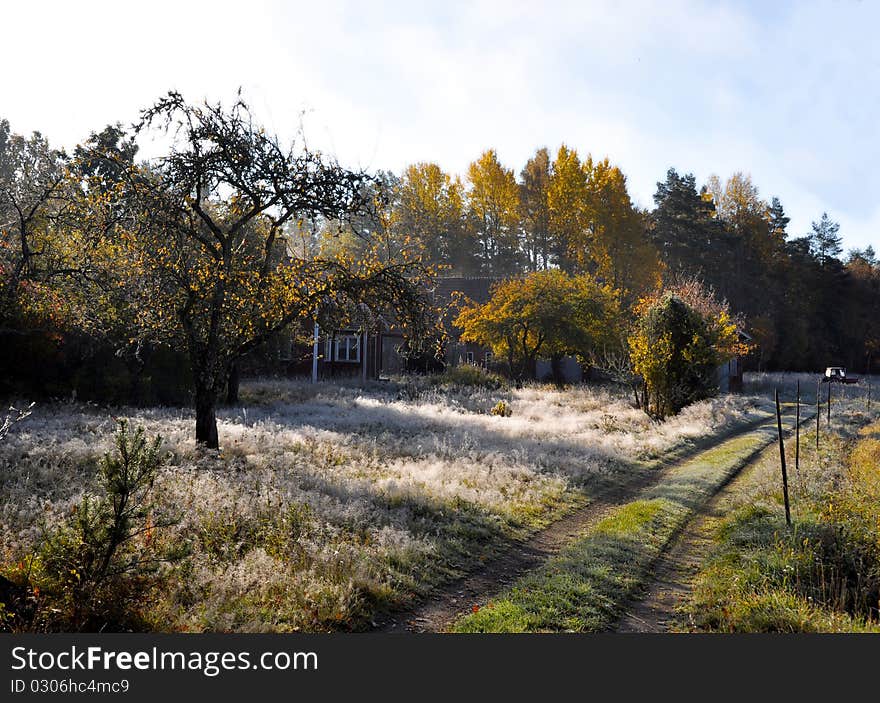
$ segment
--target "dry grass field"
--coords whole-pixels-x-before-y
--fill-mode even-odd
[[[755,395],[723,396],[693,405],[664,423],[655,423],[612,388],[587,386],[564,390],[541,386],[513,389],[458,385],[418,379],[369,386],[265,380],[245,384],[241,404],[220,413],[220,453],[197,450],[193,438],[193,416],[190,410],[114,408],[64,402],[36,405],[32,415],[15,427],[0,447],[0,564],[24,564],[45,535],[93,490],[99,457],[111,450],[116,417],[125,417],[151,435],[162,435],[169,458],[156,480],[157,511],[175,521],[156,538],[185,547],[190,555],[161,574],[161,585],[142,616],[149,628],[178,631],[321,631],[365,628],[379,610],[402,606],[491,556],[506,544],[539,529],[609,485],[623,484],[650,470],[662,456],[766,413],[767,400]],[[512,409],[509,417],[489,414],[501,399]]]

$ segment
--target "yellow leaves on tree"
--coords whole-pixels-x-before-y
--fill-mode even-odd
[[[692,280],[678,286],[677,290],[641,299],[635,308],[638,318],[635,330],[629,339],[630,354],[634,372],[643,378],[645,411],[659,419],[675,413],[688,404],[717,392],[717,367],[733,357],[748,350],[740,340],[736,321],[732,319],[725,303],[719,301],[696,281]]]
[[[391,217],[391,229],[401,236],[409,237],[420,243],[424,248],[428,261],[443,262],[460,272],[468,269],[468,263],[461,258],[462,248],[464,205],[464,189],[459,177],[453,178],[434,163],[420,163],[409,166],[404,172],[396,190],[396,200]]]
[[[472,235],[479,244],[479,256],[482,272],[513,273],[518,269],[519,249],[519,190],[513,171],[502,166],[495,151],[490,149],[482,154],[480,158],[468,167],[468,222]]]
[[[462,339],[488,346],[497,357],[506,359],[512,376],[519,379],[531,374],[537,358],[557,358],[570,354],[586,358],[593,350],[615,334],[619,311],[616,291],[586,275],[571,276],[558,269],[550,269],[500,283],[493,288],[491,299],[483,305],[473,305],[463,308],[454,323],[463,330]]]
[[[616,289],[623,291],[629,302],[658,286],[661,269],[658,254],[647,238],[643,217],[633,206],[626,187],[626,179],[623,173],[606,159],[594,162],[590,155],[582,162],[576,151],[562,145],[552,165],[548,194],[550,231],[557,263],[565,270],[593,272]]]

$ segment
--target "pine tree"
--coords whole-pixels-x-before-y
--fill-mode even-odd
[[[656,208],[653,214],[653,238],[663,258],[669,269],[697,273],[704,270],[708,262],[718,260],[722,252],[718,250],[723,241],[723,230],[714,219],[714,205],[711,197],[705,197],[697,190],[694,174],[679,175],[675,169],[668,169],[666,181],[657,183],[657,191],[654,196]]]
[[[838,257],[843,252],[842,239],[838,233],[840,225],[829,218],[827,214],[823,212],[820,222],[812,222],[812,230],[809,236],[811,248],[819,263],[823,268]]]
[[[790,219],[785,213],[782,205],[778,197],[773,197],[767,214],[770,232],[778,241],[783,241],[788,237],[787,229]]]

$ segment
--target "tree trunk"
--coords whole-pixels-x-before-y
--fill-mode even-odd
[[[145,404],[143,377],[144,365],[137,360],[133,363],[127,362],[126,365],[129,372],[129,395],[128,402],[136,406]]]
[[[240,374],[239,365],[237,361],[232,363],[229,372],[227,380],[227,384],[226,405],[234,405],[239,403],[239,396]]]
[[[202,386],[197,386],[195,399],[196,417],[196,442],[208,449],[219,449],[218,433],[215,413],[217,394],[214,388],[206,388]]]
[[[562,370],[562,359],[561,355],[551,355],[551,364],[552,376],[555,386],[561,389],[564,384],[564,380]]]
[[[126,365],[130,375],[130,385],[129,400],[132,404],[141,405],[148,404],[147,391],[156,389],[146,389],[144,382],[144,377],[150,348],[146,345],[139,345],[134,354],[133,358],[126,356]]]

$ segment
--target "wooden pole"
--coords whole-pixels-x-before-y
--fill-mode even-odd
[[[361,342],[362,342],[362,385],[366,386],[367,376],[368,355],[367,350],[368,336],[368,332],[364,329]]]
[[[336,362],[338,354],[336,336],[336,330],[334,329],[331,334],[330,353],[329,357],[330,365],[329,364],[331,378],[335,378]]]
[[[318,324],[314,325],[313,347],[312,370],[311,383],[317,383],[318,377],[318,367],[319,345],[319,328]]]
[[[828,382],[827,407],[827,425],[830,429],[831,413],[831,400],[832,382],[830,378]]]
[[[778,387],[775,391],[775,398],[777,421],[778,437],[783,487],[783,492],[785,508],[786,520],[787,525],[791,526],[791,521],[789,499],[784,444],[781,421],[781,416]]]
[[[796,481],[799,474],[799,446],[800,430],[799,432],[800,424],[800,385],[798,379],[796,387],[796,452],[795,459]]]

